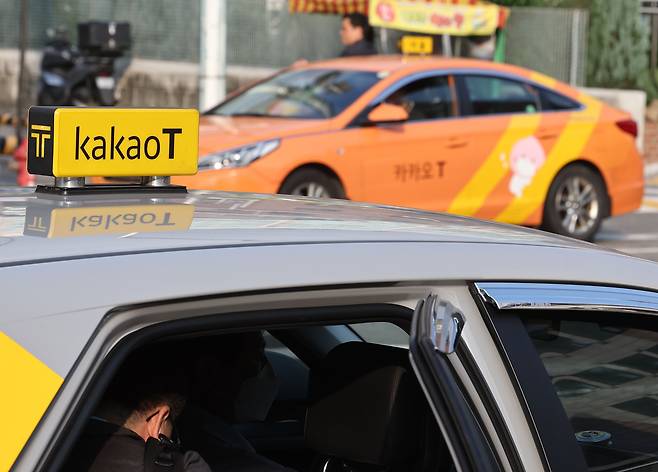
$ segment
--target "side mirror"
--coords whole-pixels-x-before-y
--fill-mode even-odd
[[[368,115],[368,123],[372,124],[401,123],[406,121],[410,118],[408,112],[401,106],[383,102],[373,109],[372,109]]]

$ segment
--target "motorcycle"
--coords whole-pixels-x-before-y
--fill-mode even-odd
[[[125,71],[127,63],[122,67],[118,67],[130,45],[129,28],[128,23],[113,23],[90,22],[78,24],[78,47],[74,46],[69,39],[66,31],[62,29],[52,30],[48,32],[50,38],[44,49],[41,64],[41,70],[37,100],[38,105],[53,106],[113,106],[118,102],[117,83]],[[121,35],[120,41],[116,38],[118,30]]]

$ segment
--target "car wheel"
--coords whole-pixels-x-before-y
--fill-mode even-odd
[[[608,213],[608,199],[605,185],[601,177],[594,171],[584,166],[576,165],[562,170],[555,179],[549,190],[544,211],[544,228],[552,232],[583,240],[592,240],[599,228],[603,219]]]
[[[316,169],[301,169],[290,175],[284,182],[280,189],[279,193],[284,194],[300,196],[305,196],[317,198],[345,198],[344,190],[338,181],[326,173]]]

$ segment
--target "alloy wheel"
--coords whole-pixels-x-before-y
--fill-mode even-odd
[[[593,184],[583,177],[574,175],[565,180],[558,189],[555,196],[555,207],[557,211],[559,219],[563,227],[570,235],[579,236],[587,233],[597,223],[601,209],[599,201],[599,196]]]
[[[293,189],[291,193],[292,195],[303,196],[318,198],[330,198],[330,193],[327,188],[321,184],[314,182],[304,182]]]

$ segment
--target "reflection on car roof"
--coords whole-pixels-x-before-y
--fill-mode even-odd
[[[104,254],[140,252],[152,250],[237,246],[357,242],[437,242],[486,243],[567,247],[594,247],[588,244],[536,231],[445,214],[337,200],[319,201],[298,197],[194,191],[182,196],[154,199],[152,195],[133,195],[116,198],[112,196],[66,199],[39,196],[27,190],[0,191],[0,265],[12,265],[33,260],[78,258]]]

